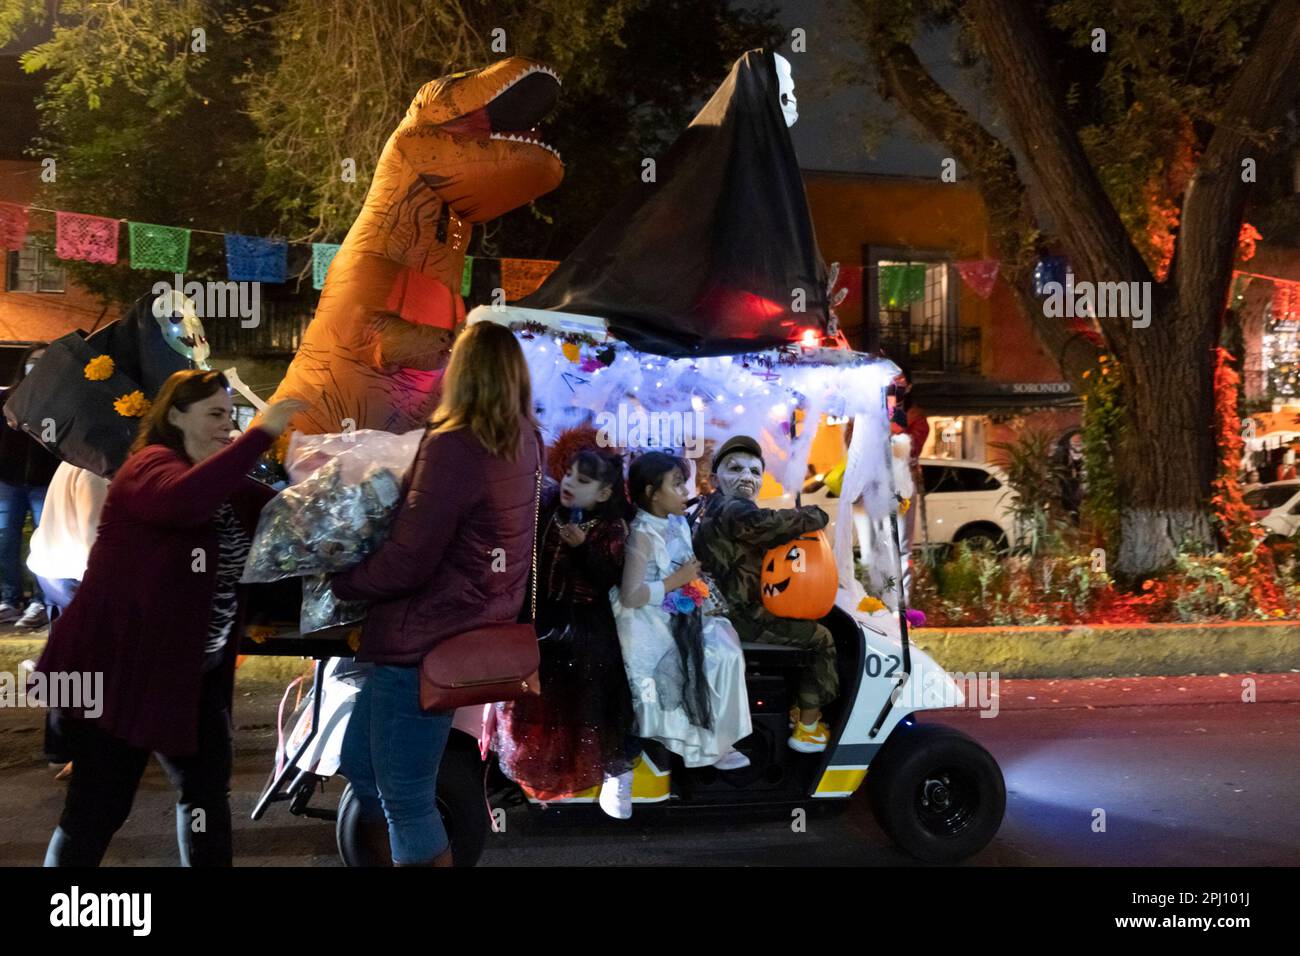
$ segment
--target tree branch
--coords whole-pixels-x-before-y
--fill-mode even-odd
[[[1248,184],[1242,180],[1242,162],[1252,149],[1263,145],[1271,131],[1300,94],[1300,0],[1282,0],[1276,4],[1259,33],[1255,48],[1240,68],[1224,104],[1222,121],[1217,125],[1184,195],[1180,228],[1169,278],[1181,303],[1213,303],[1216,316],[1220,313],[1228,291]],[[1236,225],[1231,230],[1223,228],[1226,221]]]
[[[1044,206],[1053,218],[1077,274],[1093,281],[1151,282],[1152,275],[1104,188],[1068,118],[1046,41],[1030,4],[1002,0],[969,0],[962,10],[967,23],[980,40],[1009,129],[1028,164]],[[1098,320],[1108,340],[1124,348],[1132,330],[1129,318],[1108,317]]]
[[[932,137],[947,146],[973,179],[988,212],[990,236],[1005,278],[1050,357],[1058,364],[1065,379],[1080,393],[1085,385],[1083,372],[1095,368],[1098,350],[1088,338],[1071,329],[1062,319],[1045,316],[1041,302],[1033,295],[1034,271],[1040,251],[1036,218],[1012,152],[971,117],[930,74],[907,41],[896,32],[894,10],[876,0],[858,0],[866,45],[875,65],[880,97],[895,102]]]

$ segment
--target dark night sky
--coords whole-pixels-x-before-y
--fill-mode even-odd
[[[832,76],[836,65],[852,65],[863,58],[838,22],[840,3],[823,0],[776,0],[778,19],[788,31],[800,26],[807,32],[807,50],[802,54],[781,50],[791,60],[800,107],[800,119],[791,132],[801,165],[804,169],[930,177],[936,177],[945,151],[920,134],[890,106],[880,101],[865,74],[862,84],[847,87]],[[8,101],[0,141],[0,153],[6,158],[19,158],[36,119],[30,96],[39,79],[21,74],[14,59],[4,55],[28,48],[49,34],[49,26],[29,31],[21,40],[0,52],[0,95]],[[991,119],[972,77],[955,67],[951,54],[954,32],[949,30],[923,36],[917,44],[918,52],[935,77],[982,121]],[[887,124],[885,133],[869,146],[864,125],[868,121]],[[767,5],[771,0],[752,0]]]
[[[891,106],[880,100],[864,66],[860,85],[848,86],[833,77],[837,66],[863,62],[864,55],[838,22],[837,3],[811,0],[781,0],[776,4],[780,23],[789,31],[799,26],[807,31],[807,51],[801,54],[789,52],[788,45],[780,50],[791,61],[801,113],[791,133],[803,169],[927,177],[937,177],[946,151],[919,132]],[[957,68],[952,53],[956,30],[949,29],[920,36],[915,46],[924,64],[942,85],[997,136],[1001,132],[971,72]],[[869,149],[864,126],[867,122],[888,124],[887,131]]]

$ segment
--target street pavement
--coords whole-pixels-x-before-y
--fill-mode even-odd
[[[920,718],[960,727],[988,748],[1004,770],[1008,793],[1006,818],[993,843],[966,866],[1300,865],[1300,821],[1295,794],[1300,791],[1300,673],[1068,680],[1001,681],[996,716],[982,717],[976,709],[927,713]],[[639,811],[630,822],[610,821],[592,806],[538,815],[519,805],[507,810],[505,833],[490,835],[483,866],[586,865],[912,865],[877,829],[862,793],[838,814],[810,813],[805,832],[793,833],[789,815],[721,818]],[[268,775],[274,751],[277,687],[242,687],[237,705],[237,756],[233,786],[238,866],[338,866],[332,822],[292,817],[281,803],[255,824],[248,815]],[[41,758],[40,712],[0,709],[0,866],[38,865],[61,806],[63,789]],[[175,865],[173,793],[158,768],[150,767],[131,818],[112,844],[107,865]],[[328,807],[337,790],[316,801]],[[1104,833],[1096,826],[1104,810]]]

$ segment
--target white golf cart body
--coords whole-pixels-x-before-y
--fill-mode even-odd
[[[840,702],[841,721],[805,796],[843,799],[857,791],[876,752],[899,723],[918,710],[960,706],[965,702],[959,686],[927,653],[904,645],[898,602],[901,576],[894,526],[884,508],[897,509],[897,484],[906,471],[896,467],[885,419],[884,388],[898,371],[892,363],[840,349],[800,349],[805,388],[810,368],[818,382],[853,369],[855,396],[848,406],[828,400],[826,396],[780,394],[781,373],[765,368],[754,381],[772,393],[764,396],[768,405],[805,404],[805,419],[813,429],[823,413],[858,416],[849,460],[860,465],[846,473],[845,497],[853,492],[853,475],[873,474],[876,507],[865,494],[859,509],[873,525],[872,534],[859,543],[864,558],[873,558],[877,595],[876,610],[861,609],[866,592],[853,572],[853,528],[827,527],[841,573],[836,606],[859,630],[862,652],[859,680],[842,683],[842,694],[854,686],[852,699]],[[292,755],[310,735],[312,739],[295,764],[299,770],[325,777],[336,774],[347,717],[368,667],[334,659],[325,667],[319,733],[311,736],[312,710],[303,709],[283,751]],[[560,334],[577,331],[611,345],[603,320],[593,317],[510,307],[476,307],[467,322],[494,321],[505,325],[542,327],[552,333],[536,332],[526,353],[536,382],[546,382],[547,370],[538,365],[571,362],[562,356]],[[647,754],[635,769],[633,803],[658,803],[672,798],[671,772]],[[787,457],[769,462],[769,470],[795,490],[802,482],[810,441],[789,440]],[[759,419],[770,416],[767,408],[741,422],[729,420],[744,402],[731,403],[708,437],[718,440],[737,432],[755,433]],[[542,423],[552,437],[576,412],[599,413],[608,407],[548,408],[542,395]],[[481,735],[484,707],[458,710],[453,727],[477,740]],[[593,790],[549,802],[576,803],[596,801],[597,793]],[[609,403],[627,401],[629,396],[619,387],[607,391]],[[780,427],[765,427],[767,441],[783,432]],[[696,364],[732,362],[730,358],[696,360]],[[789,416],[781,412],[773,426],[782,425]],[[619,361],[631,358],[620,344]]]
[[[744,770],[688,769],[657,742],[649,741],[634,769],[632,801],[643,808],[784,807],[845,801],[865,786],[874,816],[890,839],[910,855],[931,862],[954,862],[978,853],[996,834],[1005,809],[1005,784],[996,762],[982,746],[953,728],[912,719],[914,713],[963,705],[960,685],[927,654],[909,644],[901,600],[897,518],[900,501],[912,495],[905,451],[890,438],[884,396],[897,367],[844,350],[800,350],[792,364],[773,353],[680,361],[635,354],[605,335],[603,322],[586,317],[513,308],[475,309],[468,319],[515,325],[529,360],[541,422],[549,437],[612,406],[638,405],[639,381],[664,406],[674,382],[695,409],[710,408],[706,438],[718,441],[738,432],[753,435],[763,444],[769,472],[786,488],[801,488],[814,427],[826,416],[854,416],[841,492],[845,500],[858,502],[871,528],[860,543],[870,598],[854,567],[854,522],[829,527],[840,584],[835,606],[821,621],[835,640],[840,695],[823,709],[832,737],[824,753],[802,754],[788,748],[787,706],[808,652],[798,648],[745,643],[746,681],[754,732],[736,745],[752,762]],[[275,773],[251,815],[258,820],[272,803],[286,801],[294,814],[334,820],[340,856],[350,866],[388,865],[364,834],[358,802],[345,785],[336,810],[311,807],[312,797],[336,774],[347,721],[370,666],[337,654],[359,647],[359,625],[309,636],[285,630],[256,653],[298,653],[317,657],[316,682],[295,715],[288,738],[278,746]],[[438,803],[457,865],[473,865],[483,852],[499,811],[485,813],[482,747],[490,742],[483,723],[490,706],[458,709],[438,777]],[[599,793],[593,788],[549,803],[593,803]],[[581,349],[560,337],[576,330],[583,335]],[[584,392],[602,374],[600,399]],[[588,360],[593,347],[604,357],[597,364]],[[794,407],[801,409],[807,429],[800,429]]]

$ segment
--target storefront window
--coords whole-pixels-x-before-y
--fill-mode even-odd
[[[930,431],[920,457],[953,460],[983,461],[985,456],[985,443],[984,438],[987,421],[986,416],[928,416]]]

